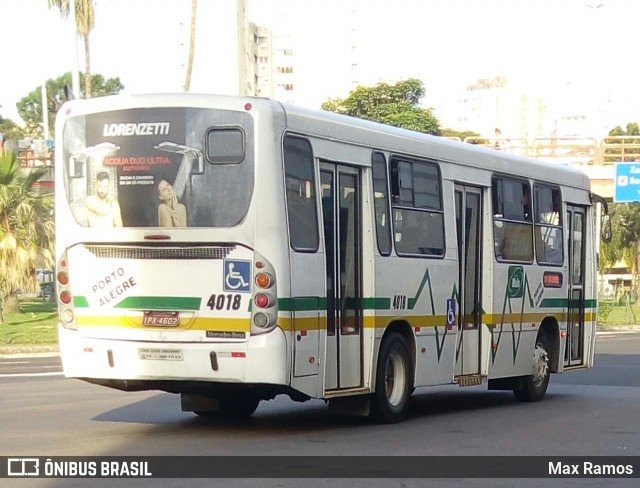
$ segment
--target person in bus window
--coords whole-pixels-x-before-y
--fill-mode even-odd
[[[166,180],[162,180],[158,185],[158,196],[161,201],[158,207],[158,225],[161,227],[187,227],[187,217],[186,206],[178,202],[177,196],[172,186]]]
[[[110,179],[109,174],[105,171],[100,171],[96,177],[96,193],[87,197],[85,201],[85,207],[87,215],[88,225],[91,227],[122,227],[123,224],[121,214],[121,210],[118,201],[109,194],[110,188]]]

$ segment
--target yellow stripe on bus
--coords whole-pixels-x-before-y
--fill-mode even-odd
[[[208,330],[238,332],[249,332],[251,323],[249,318],[240,319],[228,318],[198,318],[180,319],[180,326],[142,326],[142,317],[130,317],[119,315],[115,316],[77,316],[77,322],[79,327],[106,327],[129,328],[156,330]]]
[[[250,319],[200,317],[196,318],[180,318],[180,325],[176,327],[148,326],[142,326],[142,317],[138,316],[134,317],[120,315],[106,316],[77,316],[78,327],[104,327],[177,330],[210,330],[248,332],[251,326]],[[447,325],[446,315],[384,316],[368,316],[363,316],[364,328],[369,329],[384,329],[392,323],[398,321],[406,321],[412,328],[421,327],[441,327]],[[533,324],[538,325],[545,317],[554,317],[558,323],[567,322],[567,313],[548,314],[540,313],[482,314],[482,323],[496,326],[503,325]],[[278,319],[279,327],[285,331],[305,331],[326,330],[327,326],[326,316],[317,317],[299,317],[294,320],[283,316]],[[585,312],[585,322],[591,322],[596,321],[597,312]],[[472,322],[470,316],[468,322]]]

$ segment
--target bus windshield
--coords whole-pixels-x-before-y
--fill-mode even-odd
[[[64,126],[63,143],[65,194],[75,220],[82,227],[231,227],[240,223],[248,210],[254,186],[253,119],[249,114],[235,111],[192,108],[137,108],[70,117]]]

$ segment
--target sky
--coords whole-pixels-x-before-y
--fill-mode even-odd
[[[424,82],[427,92],[423,104],[437,108],[450,96],[481,78],[504,76],[537,90],[546,90],[560,104],[593,105],[595,111],[604,102],[620,111],[618,124],[640,120],[639,103],[640,70],[634,62],[638,36],[637,20],[640,16],[640,1],[634,0],[247,0],[249,20],[280,33],[291,33],[300,49],[296,58],[296,88],[302,105],[317,107],[329,97],[345,97],[352,88],[340,71],[350,60],[357,59],[359,79],[365,84],[417,77]],[[96,26],[91,35],[91,71],[108,77],[119,76],[128,93],[181,91],[184,80],[191,0],[96,0]],[[55,78],[72,69],[75,62],[75,33],[70,21],[62,21],[58,12],[47,9],[47,0],[0,0],[0,22],[3,41],[2,61],[0,65],[0,115],[18,121],[15,103],[48,78]],[[84,70],[84,56],[80,53],[80,69]],[[200,4],[219,0],[199,0]]]

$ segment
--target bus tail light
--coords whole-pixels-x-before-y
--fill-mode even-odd
[[[66,271],[59,271],[57,275],[57,279],[59,284],[62,285],[66,285],[70,282],[69,281],[68,275]]]
[[[58,311],[60,324],[66,329],[77,330],[77,326],[73,304],[73,296],[69,286],[70,282],[68,270],[68,261],[65,253],[59,261],[58,264],[57,282],[58,302]]]
[[[271,306],[273,301],[271,297],[267,294],[263,293],[259,293],[255,295],[254,302],[259,308],[267,308]]]
[[[277,304],[277,296],[276,277],[275,270],[271,264],[259,254],[255,252],[254,275],[254,291],[252,305],[252,322],[251,333],[255,335],[271,331],[277,324],[277,317],[278,313]]]
[[[269,288],[272,282],[272,279],[269,273],[263,272],[261,272],[256,275],[255,282],[259,287],[264,289]]]
[[[257,312],[254,316],[254,320],[253,318],[254,323],[257,327],[264,328],[268,326],[269,318],[265,313],[261,312]]]

